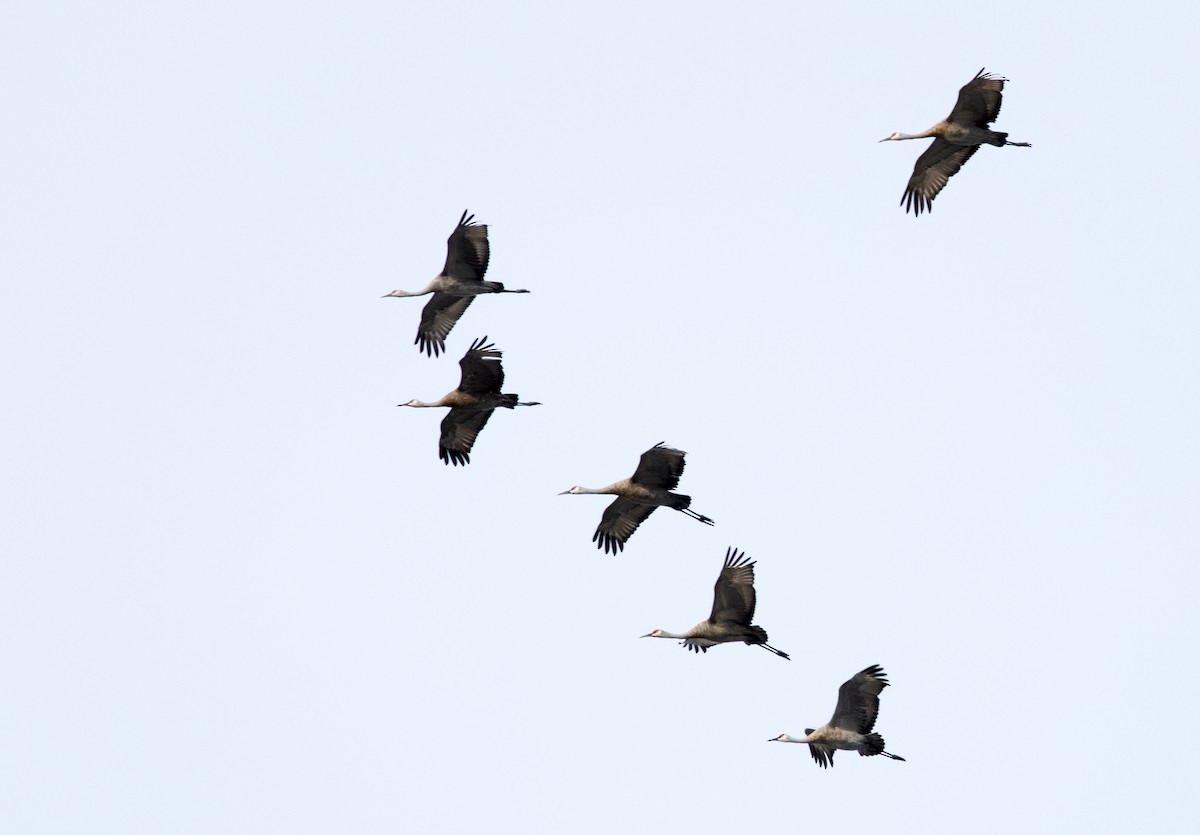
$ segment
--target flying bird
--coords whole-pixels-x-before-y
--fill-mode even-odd
[[[664,506],[677,510],[707,525],[713,525],[713,519],[690,510],[691,497],[670,492],[676,487],[685,465],[685,452],[671,448],[659,443],[641,455],[639,464],[633,476],[601,488],[572,487],[558,495],[609,494],[619,496],[606,509],[592,540],[606,552],[615,554],[623,549],[626,542],[639,526],[657,507]]]
[[[706,652],[709,647],[722,643],[740,641],[749,645],[757,645],[789,661],[789,655],[767,644],[768,636],[764,628],[752,624],[756,605],[756,595],[754,585],[754,562],[747,559],[744,554],[731,547],[727,549],[724,565],[714,587],[714,601],[710,617],[685,633],[677,634],[658,629],[640,637],[673,638],[682,640],[682,646],[695,652]]]
[[[1031,147],[1030,143],[1007,141],[1008,133],[992,130],[988,127],[998,116],[1001,106],[1003,88],[1007,79],[987,73],[982,69],[973,79],[961,88],[956,104],[948,117],[922,133],[914,134],[894,133],[880,141],[917,139],[935,137],[934,141],[917,160],[905,192],[900,202],[917,217],[924,211],[931,211],[933,200],[945,186],[949,178],[956,174],[981,145]]]
[[[883,755],[891,759],[904,761],[903,757],[885,751],[885,740],[880,734],[872,732],[879,710],[879,693],[889,684],[880,665],[873,665],[863,670],[841,685],[837,704],[831,721],[817,729],[805,729],[805,738],[795,738],[782,734],[767,741],[776,741],[808,744],[813,758],[822,768],[831,767],[836,750],[856,750],[862,756]]]
[[[415,341],[419,350],[435,357],[445,350],[445,338],[477,295],[493,293],[528,293],[528,290],[507,290],[502,283],[482,280],[488,268],[490,251],[486,224],[473,224],[474,216],[464,211],[457,226],[447,240],[447,258],[441,272],[422,290],[414,292],[394,290],[383,297],[411,297],[434,294],[423,310]]]
[[[450,411],[442,421],[438,456],[448,465],[465,465],[469,463],[469,455],[477,436],[487,423],[494,409],[541,405],[536,402],[520,402],[517,394],[500,392],[504,381],[504,373],[501,362],[502,352],[496,349],[484,336],[474,342],[460,361],[461,379],[458,388],[436,401],[427,403],[415,399],[399,405],[413,407],[450,407]]]

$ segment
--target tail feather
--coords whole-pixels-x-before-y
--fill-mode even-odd
[[[488,288],[488,292],[495,293],[528,293],[529,291],[525,289],[510,290],[506,289],[504,284],[500,282],[490,281],[484,281],[483,284]]]
[[[677,494],[671,494],[670,507],[685,513],[687,515],[705,524],[710,525],[714,524],[712,519],[689,509],[692,501],[691,497],[687,495]]]
[[[879,733],[870,733],[866,735],[866,748],[859,751],[862,756],[873,756],[883,753],[885,746],[884,738]]]
[[[512,393],[505,393],[501,395],[502,401],[497,404],[497,407],[507,408],[511,409],[517,406],[528,406],[541,405],[541,402],[519,402],[519,395]]]
[[[1008,132],[992,131],[992,137],[991,144],[1001,147],[1005,146],[1032,147],[1030,142],[1016,142],[1008,140]]]
[[[768,634],[762,627],[752,624],[749,628],[752,637],[743,642],[750,645],[757,645],[787,660],[790,660],[790,655],[771,646],[767,643],[768,639]]]
[[[882,755],[891,759],[904,761],[904,758],[890,753],[885,750],[885,742],[883,737],[877,733],[871,733],[866,736],[867,747],[859,752],[861,756],[867,756]]]

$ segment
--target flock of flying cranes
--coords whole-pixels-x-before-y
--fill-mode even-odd
[[[1005,79],[980,70],[961,90],[950,116],[919,134],[894,133],[880,141],[935,138],[917,160],[900,204],[917,216],[930,210],[935,197],[981,145],[1030,147],[1029,143],[1009,142],[1007,133],[989,129],[999,113]],[[447,241],[447,257],[442,271],[420,292],[393,291],[384,297],[432,296],[423,309],[415,343],[428,357],[443,354],[448,334],[478,294],[527,293],[484,278],[490,258],[487,225],[473,223],[474,216],[465,211]],[[617,555],[639,526],[657,507],[669,507],[711,527],[713,519],[691,510],[691,496],[674,493],[685,465],[685,453],[659,443],[642,454],[633,475],[602,488],[571,487],[559,495],[605,494],[617,497],[604,511],[592,540],[600,550]],[[461,375],[458,387],[434,402],[412,400],[400,406],[450,408],[440,427],[439,456],[446,465],[467,465],[476,439],[496,409],[540,405],[536,402],[522,402],[516,394],[503,392],[502,353],[484,337],[475,340],[459,362]],[[759,646],[788,661],[789,655],[769,645],[766,630],[752,623],[755,611],[754,562],[731,546],[715,585],[711,616],[683,634],[657,629],[640,637],[677,638],[685,649],[701,653],[720,643],[737,642]],[[782,734],[767,741],[807,743],[812,757],[823,768],[832,766],[836,750],[853,750],[864,756],[882,755],[898,761],[904,758],[886,751],[883,737],[873,731],[879,708],[879,695],[889,683],[881,666],[871,665],[842,684],[834,714],[828,723],[797,738]]]

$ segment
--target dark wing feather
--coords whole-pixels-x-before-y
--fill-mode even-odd
[[[465,210],[459,224],[447,240],[447,257],[442,273],[453,278],[472,280],[482,280],[487,270],[490,254],[486,225],[472,223],[474,215],[468,216]]]
[[[840,687],[838,701],[830,725],[839,728],[865,734],[872,731],[879,711],[879,695],[889,683],[883,670],[879,665],[872,665],[855,675]]]
[[[471,394],[500,393],[504,380],[504,374],[501,362],[502,352],[495,349],[493,344],[486,344],[487,336],[474,341],[459,363],[462,371],[459,390]]]
[[[957,101],[948,119],[952,122],[986,128],[998,117],[1002,102],[1002,92],[1006,79],[986,73],[982,68],[975,77],[960,89]]]
[[[748,560],[744,553],[739,553],[735,548],[728,548],[724,566],[714,586],[714,599],[713,608],[709,618],[709,622],[732,622],[747,626],[751,625],[756,605],[756,596],[754,586],[754,562]]]
[[[427,355],[436,356],[445,350],[445,339],[453,327],[473,300],[475,296],[456,296],[435,292],[423,309],[415,343],[420,351],[424,351]]]
[[[439,444],[439,457],[448,465],[467,465],[469,461],[469,454],[479,433],[485,426],[492,414],[492,410],[467,410],[453,407],[441,423],[441,436]]]
[[[977,145],[970,146],[954,145],[937,136],[931,145],[917,160],[901,202],[906,208],[906,213],[912,209],[917,217],[924,211],[930,211],[934,199],[945,186],[949,178],[958,172],[962,166],[978,149]]]
[[[833,766],[833,757],[836,750],[832,747],[820,744],[810,743],[809,746],[810,753],[817,764],[823,768],[827,768]]]
[[[605,510],[592,540],[606,552],[617,553],[624,548],[625,543],[643,521],[655,510],[656,506],[637,503],[623,497],[618,497]]]
[[[685,466],[685,455],[683,451],[667,447],[661,442],[642,454],[637,468],[631,479],[634,482],[645,486],[660,487],[669,490],[675,489]]]

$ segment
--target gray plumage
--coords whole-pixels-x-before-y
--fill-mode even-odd
[[[541,405],[536,402],[519,402],[519,395],[500,392],[504,382],[504,373],[501,362],[502,352],[487,342],[486,336],[475,341],[460,361],[461,377],[458,388],[436,401],[426,403],[415,399],[399,405],[414,407],[450,407],[450,411],[442,421],[438,456],[448,465],[466,465],[477,436],[486,424],[496,408]]]
[[[777,741],[808,744],[813,759],[823,768],[832,767],[835,750],[856,750],[862,756],[882,755],[891,759],[903,761],[905,758],[886,752],[884,738],[873,730],[879,712],[879,695],[889,683],[880,665],[871,665],[841,685],[835,712],[829,722],[817,729],[805,729],[805,738],[794,738],[784,734],[767,741]]]
[[[419,351],[423,351],[430,356],[436,356],[445,350],[445,338],[477,295],[493,293],[528,293],[528,290],[507,290],[502,283],[483,280],[491,257],[487,224],[473,224],[473,216],[464,211],[457,226],[447,240],[447,257],[442,271],[422,290],[413,292],[396,289],[383,297],[410,297],[433,294],[423,310],[415,341]]]
[[[1002,100],[1002,92],[1006,79],[985,72],[982,68],[973,79],[961,88],[956,104],[948,117],[922,133],[914,134],[893,133],[882,141],[935,137],[934,141],[918,158],[900,204],[917,216],[931,210],[933,201],[950,179],[982,145],[1031,147],[1029,143],[1007,141],[1008,133],[991,130],[989,126],[999,116]]]
[[[789,655],[767,644],[768,634],[762,627],[752,624],[756,606],[756,594],[754,586],[754,562],[747,559],[744,553],[740,553],[731,546],[727,551],[723,567],[714,587],[714,602],[709,618],[681,635],[658,629],[640,637],[676,638],[682,640],[682,646],[694,652],[707,652],[708,648],[724,642],[742,642],[749,645],[757,645],[785,659],[791,660]]]
[[[606,552],[615,554],[623,549],[626,542],[644,520],[658,507],[665,506],[677,510],[707,525],[714,524],[710,518],[690,510],[691,497],[670,492],[677,486],[685,464],[685,453],[659,443],[641,455],[639,464],[633,476],[602,488],[572,487],[558,495],[609,494],[619,496],[606,509],[592,540]]]

